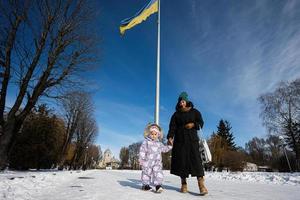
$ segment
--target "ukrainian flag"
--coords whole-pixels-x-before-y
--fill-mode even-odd
[[[123,35],[125,32],[127,30],[133,27],[138,24],[139,24],[143,21],[144,21],[152,14],[156,12],[158,12],[158,0],[151,0],[148,4],[143,7],[135,16],[125,19],[121,21],[120,29],[120,33]]]

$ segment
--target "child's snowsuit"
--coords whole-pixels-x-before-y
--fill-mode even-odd
[[[151,181],[154,185],[161,185],[163,180],[162,163],[162,158],[161,153],[163,152],[167,152],[171,150],[172,146],[166,146],[158,140],[153,140],[148,137],[145,137],[145,139],[140,147],[139,158],[140,165],[142,166],[142,174],[141,178],[143,186],[144,185],[150,185]],[[152,177],[152,182],[151,180]]]

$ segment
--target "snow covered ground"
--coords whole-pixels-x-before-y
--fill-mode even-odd
[[[187,200],[197,199],[226,200],[240,200],[244,199],[251,200],[296,200],[300,199],[300,173],[252,173],[248,172],[240,173],[228,173],[210,172],[206,173],[206,185],[209,191],[207,196],[199,196],[196,178],[188,178],[188,185],[189,193],[183,194],[179,192],[180,185],[180,181],[178,177],[171,175],[165,170],[164,192],[160,194],[140,190],[141,187],[140,178],[141,171],[115,170],[89,170],[87,171],[28,171],[24,172],[8,171],[0,172],[0,200],[30,200],[34,199],[39,200],[98,200],[114,200],[118,199],[125,200],[144,200],[158,198],[158,199]]]

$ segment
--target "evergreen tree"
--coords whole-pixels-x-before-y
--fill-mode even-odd
[[[231,130],[232,127],[231,126],[229,122],[225,120],[226,136],[226,138],[225,138],[227,142],[228,147],[232,150],[236,150],[237,149],[235,144],[234,139],[235,139]]]
[[[219,122],[219,124],[217,128],[218,128],[217,135],[222,136],[220,137],[225,138],[226,134],[226,129],[225,124],[222,118]]]
[[[223,138],[223,144],[220,146],[224,147],[226,146],[228,150],[236,150],[236,146],[234,142],[234,137],[232,131],[231,133],[231,128],[232,128],[229,122],[225,120],[221,119],[217,128],[218,128],[217,135]]]
[[[63,143],[64,126],[64,122],[51,113],[51,110],[48,109],[46,105],[41,105],[28,116],[21,131],[18,134],[9,156],[9,160],[10,168],[15,169],[19,169],[26,170],[30,168],[39,169],[48,169],[56,166],[59,158],[60,149]]]
[[[296,155],[300,155],[300,123],[294,122],[293,122],[290,118],[284,127],[283,131],[286,137],[285,136],[285,140],[288,145],[296,154]],[[295,166],[297,171],[300,171],[300,159],[296,159],[296,166]]]

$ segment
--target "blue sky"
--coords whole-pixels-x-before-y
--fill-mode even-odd
[[[279,0],[259,0],[255,1],[225,0],[214,1],[210,0],[161,0],[161,79],[160,122],[166,135],[168,129],[168,125],[180,92],[185,90],[195,105],[202,113],[205,122],[204,131],[204,137],[209,137],[216,127],[221,118],[230,121],[237,145],[244,147],[245,143],[255,136],[264,137],[267,133],[259,116],[260,106],[256,98],[261,94],[273,90],[280,81],[293,80],[300,76],[300,2],[296,0],[283,1]],[[148,20],[126,32],[125,37],[120,37],[118,27],[121,20],[134,15],[148,0],[99,0],[98,5],[100,10],[99,23],[99,33],[103,39],[102,43],[101,64],[100,69],[97,73],[97,82],[100,88],[95,96],[97,121],[99,125],[99,136],[97,140],[103,150],[110,148],[117,158],[120,148],[143,139],[143,130],[147,122],[154,121],[156,53],[156,23],[157,15],[152,15]]]
[[[267,133],[259,117],[260,107],[257,97],[262,94],[273,90],[280,81],[290,81],[300,77],[300,1],[295,0],[161,0],[161,67],[160,124],[167,135],[169,120],[174,111],[178,96],[182,91],[186,91],[197,109],[201,111],[205,123],[203,136],[207,138],[216,130],[220,119],[228,120],[231,124],[236,144],[243,147],[251,139],[256,136],[264,137]],[[149,2],[146,0],[95,0],[95,5],[99,13],[95,21],[95,28],[101,39],[99,58],[101,59],[99,68],[91,74],[85,76],[92,81],[91,87],[95,92],[94,97],[96,118],[99,128],[99,135],[96,141],[103,150],[110,148],[117,159],[121,147],[143,140],[143,131],[146,124],[154,121],[156,62],[157,28],[156,24],[157,14],[152,15],[143,23],[126,32],[125,36],[121,37],[119,33],[119,27],[120,21],[133,15]],[[8,104],[13,101],[13,92],[8,98]]]

